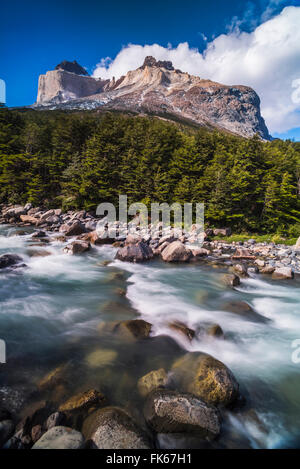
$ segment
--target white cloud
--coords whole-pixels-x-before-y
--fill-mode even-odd
[[[207,45],[206,50],[202,53],[195,49],[189,47],[188,43],[181,43],[175,49],[170,46],[166,48],[156,44],[142,46],[130,44],[122,49],[113,61],[108,58],[101,61],[94,72],[94,76],[105,78],[118,77],[140,66],[147,55],[151,55],[160,60],[171,60],[175,67],[192,74],[231,85],[240,84],[252,86],[258,93],[261,99],[262,113],[271,132],[284,132],[292,128],[299,127],[300,93],[299,87],[300,67],[300,7],[289,6],[283,9],[281,13],[258,26],[252,33],[242,32],[238,29],[219,36]]]

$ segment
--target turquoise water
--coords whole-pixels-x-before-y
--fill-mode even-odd
[[[40,246],[29,246],[34,243],[29,235],[15,236],[17,230],[7,226],[0,226],[0,254],[11,252],[22,255],[27,268],[0,272],[0,338],[5,340],[7,345],[7,364],[0,367],[0,394],[14,405],[16,414],[21,413],[28,400],[39,399],[36,384],[46,373],[63,363],[72,363],[73,368],[68,377],[67,386],[49,397],[58,402],[77,391],[95,387],[106,393],[110,403],[126,407],[140,422],[142,403],[136,389],[136,381],[147,372],[160,367],[170,368],[173,361],[186,350],[207,352],[225,363],[235,373],[248,404],[239,411],[228,412],[224,421],[224,437],[219,444],[224,447],[282,448],[300,446],[300,365],[292,361],[292,342],[300,337],[300,284],[297,279],[291,282],[276,282],[261,276],[243,280],[238,288],[230,289],[222,285],[221,277],[224,270],[205,265],[171,265],[156,261],[141,265],[134,265],[113,260],[116,250],[109,246],[94,248],[85,256],[68,256],[62,252],[63,243],[57,242]],[[98,327],[101,322],[134,318],[139,316],[153,324],[152,338],[146,341],[128,344],[114,336],[99,334]],[[225,333],[225,340],[217,339],[201,334],[191,342],[167,326],[173,320],[180,320],[196,331],[207,324],[218,323]],[[252,322],[235,313],[225,311],[225,303],[242,300],[247,302],[267,321]],[[161,435],[158,440],[162,447],[184,446],[190,444]],[[50,253],[47,257],[36,256],[37,251]],[[94,355],[104,357],[95,364]],[[105,266],[107,260],[113,261]]]

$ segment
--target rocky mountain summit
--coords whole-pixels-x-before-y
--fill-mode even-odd
[[[83,75],[87,76],[89,75],[85,69],[76,62],[78,61],[74,60],[73,62],[70,62],[65,60],[63,61],[55,67],[55,70],[64,70],[68,72],[74,73],[78,75]]]
[[[63,62],[53,70],[39,77],[38,97],[35,107],[40,107],[70,109],[95,109],[99,108],[150,114],[162,117],[186,120],[199,125],[226,130],[239,135],[250,137],[257,133],[264,139],[269,139],[270,135],[260,112],[260,99],[252,88],[240,85],[228,86],[195,76],[174,68],[171,61],[157,61],[154,57],[148,56],[141,67],[128,73],[118,79],[105,80],[84,75],[83,73],[78,74],[78,70],[85,70],[75,62]]]

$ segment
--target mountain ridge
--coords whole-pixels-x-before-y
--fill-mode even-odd
[[[54,109],[95,109],[99,108],[159,115],[168,114],[176,117],[188,119],[202,126],[210,126],[229,131],[248,138],[258,133],[263,139],[270,139],[269,133],[260,111],[260,98],[252,88],[242,85],[229,86],[191,75],[174,68],[171,61],[157,61],[153,56],[147,56],[141,67],[131,71],[117,79],[106,79],[96,78],[76,74],[61,68],[50,71],[39,77],[38,96],[34,107],[46,107]]]

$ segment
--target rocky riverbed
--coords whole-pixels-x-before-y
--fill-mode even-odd
[[[298,426],[294,419],[300,404],[288,382],[297,384],[299,373],[287,350],[300,327],[297,311],[299,305],[298,274],[300,270],[300,248],[249,241],[242,244],[214,240],[215,235],[229,235],[228,229],[204,232],[201,248],[197,243],[198,226],[178,238],[170,234],[159,235],[159,226],[151,228],[151,236],[144,227],[127,236],[119,225],[113,238],[105,236],[113,227],[85,212],[67,212],[34,208],[29,203],[24,207],[1,206],[0,271],[2,283],[0,291],[0,337],[7,342],[7,363],[0,365],[0,446],[7,448],[223,448],[295,446]]]

